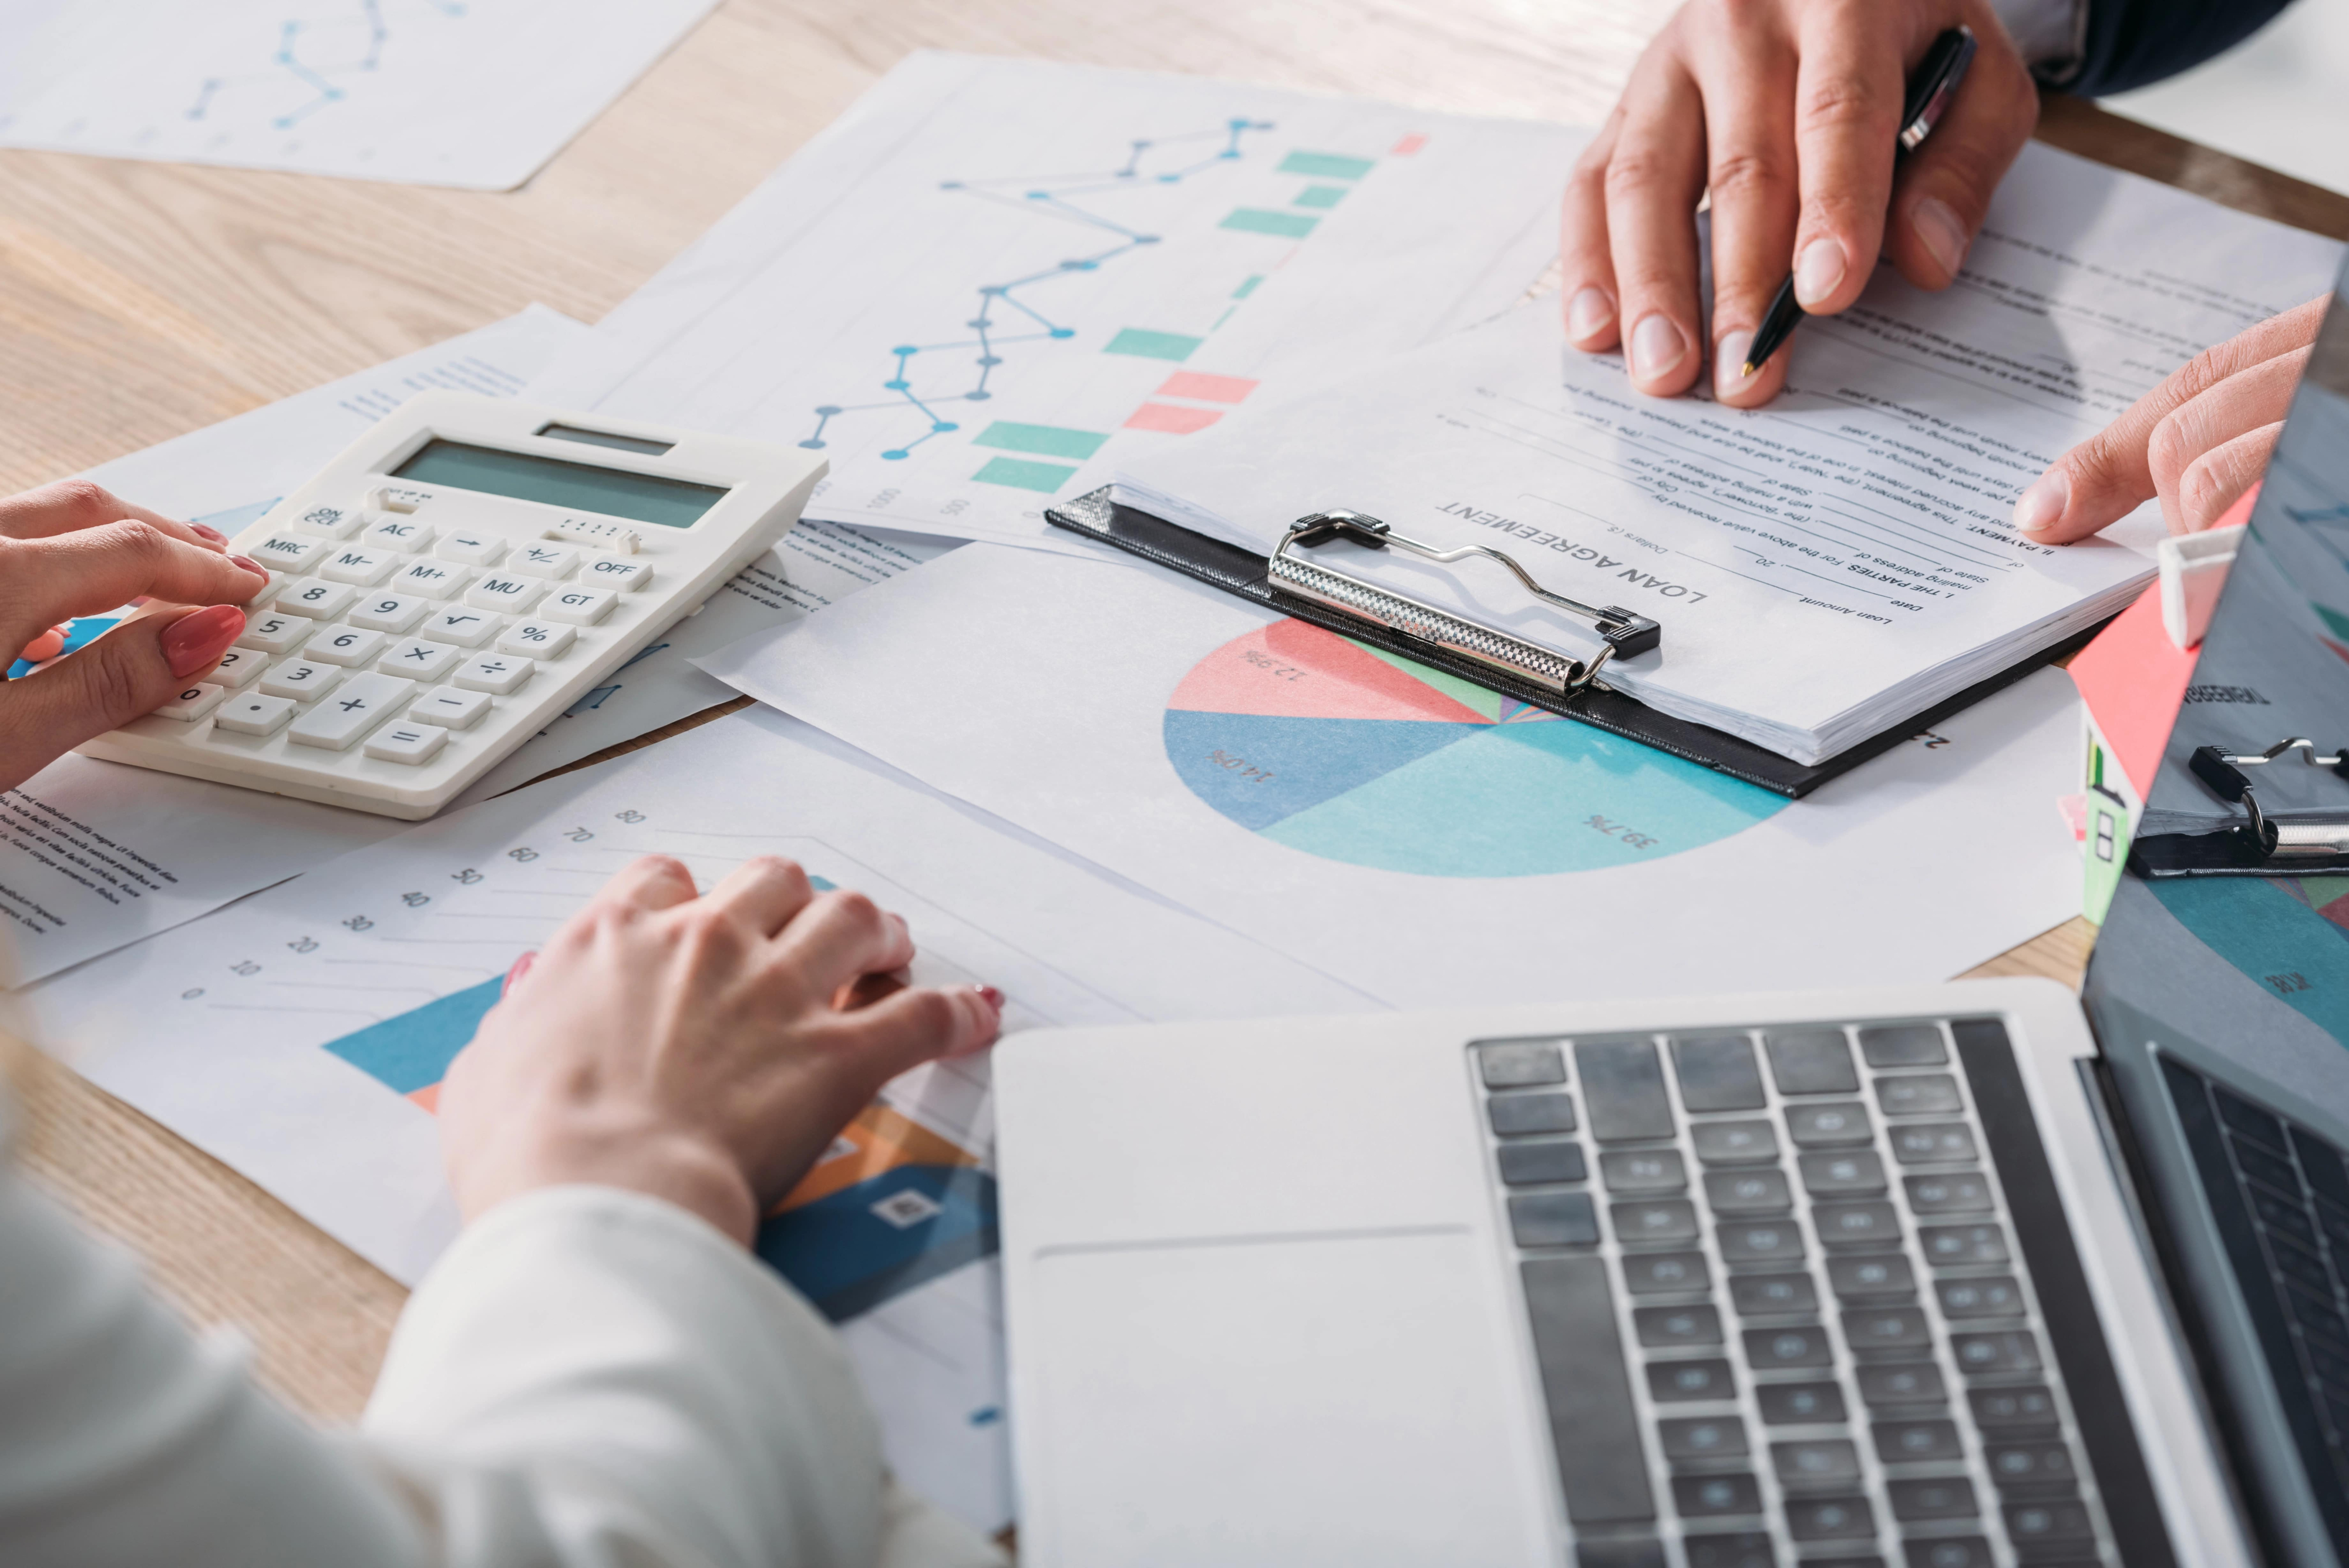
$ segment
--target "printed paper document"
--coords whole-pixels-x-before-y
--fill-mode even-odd
[[[1182,444],[1291,382],[1348,373],[1502,309],[1524,294],[1555,250],[1555,197],[1583,134],[1554,126],[1450,116],[1233,83],[1006,59],[920,53],[904,63],[605,322],[531,393],[543,400],[821,450],[833,467],[809,514],[822,519],[1030,544],[1048,543],[1042,507],[1106,481],[1122,457]]]
[[[496,190],[521,185],[715,5],[715,0],[14,0],[0,8],[0,145]]]
[[[1941,981],[2077,913],[2078,849],[2048,801],[2076,780],[2077,704],[2061,671],[2039,673],[1796,802],[1493,693],[1174,576],[1072,557],[975,544],[813,618],[703,660],[709,671],[953,794],[1397,1007]]]
[[[1702,397],[1650,400],[1630,389],[1619,355],[1586,356],[1567,348],[1548,301],[1179,446],[1121,456],[1121,498],[1260,551],[1299,516],[1332,506],[1365,512],[1443,549],[1479,544],[1507,552],[1552,591],[1653,618],[1664,628],[1661,650],[1608,667],[1603,679],[1665,711],[1729,731],[1807,764],[1830,756],[2118,610],[2147,576],[2161,519],[2151,504],[2099,539],[2062,549],[2029,543],[2011,524],[2014,496],[2065,449],[2092,435],[2193,354],[2328,287],[2340,245],[2032,144],[2005,181],[1956,286],[1937,295],[1909,287],[1886,266],[1852,311],[1804,322],[1792,343],[1787,392],[1762,410],[1732,410]],[[1440,566],[1393,553],[1333,545],[1311,557],[1582,658],[1599,647],[1586,625],[1530,598],[1497,563]]]
[[[433,820],[239,905],[32,989],[44,1042],[97,1084],[224,1160],[399,1280],[413,1284],[456,1231],[431,1115],[443,1069],[498,997],[503,973],[616,870],[648,851],[678,855],[705,888],[756,852],[792,856],[824,885],[860,889],[906,918],[920,951],[913,977],[923,983],[992,983],[1007,994],[1006,1028],[1367,1010],[1369,998],[931,793],[796,722],[754,709],[618,760]],[[985,1056],[906,1074],[852,1125],[761,1230],[759,1251],[840,1324],[882,1418],[889,1460],[907,1482],[984,1530],[1009,1518]]]

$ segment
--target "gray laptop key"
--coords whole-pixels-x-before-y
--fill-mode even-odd
[[[1721,1223],[1717,1230],[1717,1240],[1724,1261],[1735,1264],[1797,1262],[1806,1255],[1801,1231],[1792,1220],[1758,1220]]]
[[[1818,1198],[1863,1198],[1881,1196],[1887,1189],[1887,1179],[1880,1158],[1871,1150],[1856,1150],[1846,1152],[1804,1152],[1797,1161],[1806,1193]]]
[[[1778,1150],[1775,1129],[1770,1123],[1757,1120],[1697,1124],[1690,1134],[1699,1161],[1707,1166],[1740,1165],[1775,1162]]]
[[[2045,1386],[2034,1385],[2018,1387],[1996,1387],[1971,1390],[1967,1398],[1976,1424],[1986,1430],[2002,1433],[2054,1429],[2059,1419],[2052,1395]]]
[[[1692,1113],[1762,1109],[1767,1103],[1750,1041],[1743,1035],[1726,1037],[1675,1040],[1671,1046],[1684,1107]]]
[[[2085,1506],[2075,1501],[2049,1501],[2010,1505],[2002,1510],[2010,1537],[2027,1554],[2026,1561],[2051,1562],[2046,1550],[2058,1542],[2075,1543],[2074,1550],[2091,1550],[2095,1529]]]
[[[1740,1314],[1747,1317],[1814,1312],[1818,1304],[1816,1284],[1807,1274],[1784,1274],[1738,1275],[1730,1281],[1733,1302]]]
[[[2062,1441],[1993,1443],[1985,1448],[1985,1461],[1994,1486],[2002,1492],[2040,1493],[2072,1490],[2078,1480],[2068,1449]]]
[[[1497,1152],[1498,1167],[1504,1184],[1514,1186],[1584,1180],[1587,1173],[1583,1152],[1578,1142],[1545,1139],[1503,1145]]]
[[[1976,1173],[1961,1172],[1945,1175],[1910,1176],[1903,1179],[1911,1210],[1919,1216],[1985,1212],[1994,1207],[1987,1179]]]
[[[1898,1253],[1871,1256],[1842,1256],[1828,1260],[1829,1283],[1838,1300],[1849,1302],[1912,1297],[1915,1288],[1914,1272],[1908,1258]]]
[[[1744,1423],[1734,1417],[1670,1419],[1659,1423],[1658,1428],[1666,1458],[1675,1462],[1694,1462],[1741,1458],[1749,1452]]]
[[[1845,1312],[1842,1318],[1845,1340],[1855,1355],[1900,1353],[1930,1349],[1933,1339],[1924,1311],[1914,1307],[1871,1307]]]
[[[1639,1418],[1624,1362],[1606,1262],[1596,1256],[1527,1260],[1520,1267],[1561,1485],[1569,1519],[1577,1525],[1643,1521],[1656,1517]]]
[[[1848,1487],[1857,1483],[1860,1471],[1857,1451],[1849,1440],[1836,1438],[1775,1442],[1772,1446],[1772,1463],[1782,1485],[1790,1488]]]
[[[1877,1421],[1872,1428],[1873,1440],[1880,1461],[1888,1465],[1957,1459],[1964,1458],[1964,1448],[1954,1422],[1944,1419]]]
[[[1638,1253],[1623,1256],[1621,1264],[1629,1290],[1634,1294],[1651,1294],[1702,1292],[1709,1289],[1710,1274],[1703,1253],[1692,1251],[1664,1253]]]
[[[1734,1399],[1736,1391],[1731,1366],[1725,1359],[1653,1361],[1645,1367],[1651,1400],[1661,1403]]]
[[[1671,1568],[1662,1543],[1651,1539],[1616,1539],[1578,1542],[1576,1548],[1575,1568]]]
[[[1487,1088],[1495,1089],[1556,1085],[1566,1082],[1565,1064],[1559,1044],[1547,1041],[1516,1041],[1478,1044],[1475,1047],[1482,1081]]]
[[[1844,1540],[1872,1540],[1877,1531],[1871,1504],[1865,1497],[1854,1495],[1822,1499],[1789,1500],[1786,1505],[1788,1532],[1797,1542]],[[1829,1568],[1823,1560],[1806,1559],[1807,1568]]]
[[[1737,1532],[1683,1536],[1683,1544],[1688,1568],[1777,1568],[1777,1561],[1770,1535],[1761,1532]]]
[[[1574,1051],[1594,1137],[1603,1143],[1670,1137],[1674,1129],[1674,1120],[1653,1043],[1643,1041],[1579,1042]]]
[[[1717,1345],[1723,1342],[1718,1311],[1707,1305],[1641,1307],[1634,1311],[1635,1332],[1642,1346],[1656,1347]]]
[[[1684,1242],[1694,1239],[1698,1232],[1693,1205],[1684,1199],[1655,1199],[1612,1204],[1610,1216],[1617,1239],[1625,1244]]]
[[[1785,1175],[1777,1170],[1732,1168],[1707,1172],[1703,1183],[1708,1201],[1715,1214],[1736,1216],[1785,1213],[1791,1208],[1791,1193]]]
[[[1918,1233],[1927,1259],[1937,1266],[1961,1264],[2003,1265],[2011,1261],[2000,1226],[1993,1224],[1921,1226]]]
[[[1859,1085],[1848,1044],[1841,1030],[1827,1031],[1775,1032],[1764,1036],[1775,1081],[1781,1095],[1792,1096],[1855,1093]]]
[[[1975,1517],[1980,1512],[1971,1483],[1961,1477],[1889,1481],[1886,1490],[1895,1518],[1904,1522],[1929,1520]]]
[[[1962,1109],[1962,1103],[1954,1078],[1948,1075],[1905,1075],[1877,1079],[1875,1089],[1879,1106],[1888,1116],[1949,1114]]]
[[[1804,1148],[1864,1146],[1873,1142],[1872,1127],[1865,1106],[1856,1101],[1790,1106],[1785,1115],[1790,1136],[1797,1146]]]
[[[1743,1334],[1747,1364],[1757,1372],[1831,1366],[1834,1361],[1833,1346],[1824,1327],[1813,1325],[1769,1329],[1748,1329]]]
[[[1904,1164],[1934,1162],[1971,1163],[1979,1157],[1971,1129],[1962,1123],[1953,1124],[1921,1124],[1894,1127],[1889,1136],[1896,1158]]]
[[[1865,1026],[1857,1032],[1862,1053],[1870,1067],[1884,1069],[1942,1064],[1948,1058],[1940,1029],[1932,1024]]]
[[[1857,1382],[1861,1398],[1871,1409],[1916,1405],[1940,1405],[1945,1398],[1944,1384],[1937,1366],[1930,1361],[1863,1366],[1857,1369]]]
[[[1757,1514],[1761,1510],[1757,1480],[1750,1474],[1676,1476],[1671,1482],[1676,1510],[1682,1516],[1697,1518]]]
[[[1565,1092],[1540,1092],[1495,1096],[1487,1102],[1488,1121],[1496,1136],[1508,1137],[1563,1133],[1576,1131],[1577,1121],[1572,1096]]]
[[[1640,1150],[1605,1153],[1600,1158],[1602,1175],[1609,1192],[1622,1195],[1671,1195],[1685,1191],[1687,1184],[1682,1157],[1677,1152]]]
[[[1519,1247],[1592,1246],[1599,1239],[1599,1229],[1591,1197],[1584,1192],[1519,1194],[1509,1198],[1507,1206],[1514,1237]]]
[[[1906,1568],[1997,1568],[1998,1559],[1988,1541],[1981,1535],[1951,1536],[1934,1535],[1908,1542],[1904,1552]]]
[[[1951,1355],[1961,1371],[1969,1376],[2034,1374],[2042,1368],[2034,1337],[2026,1330],[1998,1333],[1954,1334],[1951,1336]]]
[[[1839,1424],[1847,1418],[1847,1407],[1840,1386],[1831,1382],[1760,1384],[1754,1393],[1764,1423],[1771,1425]]]
[[[1823,1246],[1832,1251],[1873,1249],[1898,1245],[1901,1233],[1897,1211],[1889,1202],[1865,1201],[1814,1205],[1812,1217]]]

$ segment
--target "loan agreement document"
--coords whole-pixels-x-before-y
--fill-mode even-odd
[[[2096,539],[2060,549],[2027,542],[2011,524],[2014,496],[2066,449],[2095,433],[2194,354],[2327,288],[2339,245],[2033,145],[2004,182],[1956,285],[1938,295],[1910,287],[1887,267],[1842,317],[1806,320],[1794,340],[1786,392],[1762,410],[1729,410],[1701,395],[1660,400],[1633,391],[1619,355],[1582,355],[1565,345],[1554,302],[1537,303],[1341,383],[1292,397],[1180,447],[1132,457],[1120,466],[1119,498],[1253,549],[1268,549],[1298,516],[1348,506],[1444,548],[1482,544],[1508,552],[1553,591],[1655,618],[1664,629],[1659,651],[1608,666],[1606,680],[1661,711],[1725,730],[1808,764],[1836,753],[2118,610],[2148,575],[2161,517],[2150,503]],[[1439,566],[1387,552],[1334,546],[1314,558],[1581,658],[1599,646],[1587,626],[1530,599],[1497,564]]]

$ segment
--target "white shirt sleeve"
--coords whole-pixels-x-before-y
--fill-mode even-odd
[[[344,1568],[1002,1568],[993,1546],[889,1481],[873,1421],[836,1338],[813,1310],[739,1247],[684,1210],[640,1195],[589,1187],[546,1190],[507,1203],[468,1230],[411,1298],[358,1435],[316,1434],[255,1387],[232,1336],[196,1340],[143,1289],[129,1259],[85,1237],[16,1173],[0,1147],[0,1560],[16,1568],[170,1562],[178,1568],[332,1563]]]
[[[2048,69],[2075,64],[2084,53],[2087,0],[1992,0],[1992,7],[2017,46],[2026,64],[2044,75]]]

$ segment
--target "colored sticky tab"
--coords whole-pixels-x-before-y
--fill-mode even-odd
[[[1207,427],[1222,418],[1221,410],[1146,401],[1124,423],[1124,428],[1176,434],[1189,434]]]
[[[1044,425],[995,421],[973,440],[976,445],[1007,451],[1080,461],[1092,458],[1107,440],[1107,434]]]
[[[1350,156],[1299,151],[1288,154],[1278,167],[1279,172],[1330,179],[1356,180],[1368,173],[1374,166],[1374,160]]]
[[[1318,218],[1300,213],[1262,209],[1240,208],[1231,213],[1219,225],[1222,229],[1263,234],[1290,238],[1302,238],[1309,235],[1319,222]]]
[[[1182,371],[1173,374],[1156,389],[1156,395],[1231,404],[1244,401],[1260,383],[1256,379],[1196,372]]]
[[[1027,490],[1048,494],[1052,493],[1079,471],[1075,467],[1003,457],[989,460],[973,477],[976,482]]]
[[[1130,327],[1122,330],[1103,347],[1106,353],[1162,359],[1178,362],[1185,359],[1204,343],[1205,337]]]
[[[2148,794],[2199,658],[2199,650],[2179,650],[2164,629],[2158,590],[2148,590],[2073,659],[2067,670],[2141,801]]]

